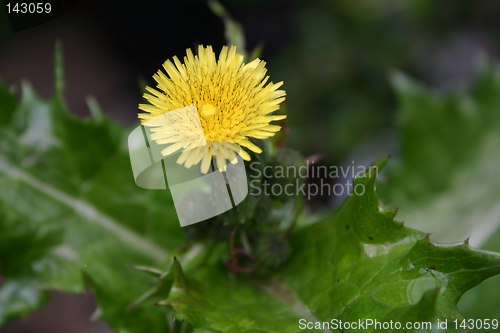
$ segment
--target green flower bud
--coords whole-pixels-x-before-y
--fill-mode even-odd
[[[282,266],[288,258],[291,250],[288,238],[283,234],[278,234],[275,233],[271,234],[266,234],[260,235],[255,238],[254,251],[255,256],[256,256],[260,266],[264,269],[276,269]]]

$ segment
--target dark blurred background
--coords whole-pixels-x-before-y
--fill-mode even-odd
[[[478,62],[485,58],[497,59],[500,46],[500,2],[489,0],[472,1],[392,0],[283,1],[271,0],[222,1],[235,20],[243,25],[249,51],[261,44],[263,48],[261,58],[268,62],[269,73],[274,81],[284,81],[288,96],[286,106],[290,131],[287,143],[307,155],[321,152],[325,164],[340,164],[351,158],[376,159],[386,153],[394,144],[396,101],[388,77],[393,70],[400,70],[441,91],[466,90],[475,80]],[[175,55],[182,57],[186,49],[201,44],[212,44],[217,52],[225,42],[223,22],[211,12],[205,1],[80,1],[64,15],[39,26],[0,37],[0,78],[11,86],[28,78],[43,97],[50,97],[53,91],[53,53],[56,40],[62,41],[65,56],[66,98],[71,111],[81,116],[89,115],[86,99],[93,95],[105,111],[122,124],[130,127],[136,122],[137,106],[141,99],[140,82],[152,83],[151,77],[165,60]],[[106,324],[88,321],[96,307],[90,295],[77,296],[57,293],[45,308],[27,318],[20,319],[7,326],[1,333],[38,332],[106,332]]]

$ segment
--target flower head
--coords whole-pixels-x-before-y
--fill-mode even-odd
[[[170,144],[161,152],[164,157],[182,149],[177,162],[188,167],[201,162],[201,171],[207,173],[212,157],[216,159],[218,166],[223,167],[226,159],[234,163],[236,154],[249,161],[251,157],[245,149],[261,154],[261,149],[249,140],[250,138],[263,139],[272,137],[281,127],[270,122],[283,119],[286,115],[273,115],[285,98],[285,91],[278,89],[283,83],[268,83],[269,78],[266,74],[265,61],[256,59],[244,65],[244,56],[238,53],[235,47],[223,47],[217,60],[211,46],[198,46],[198,55],[194,55],[189,48],[182,64],[177,57],[173,57],[173,63],[169,59],[163,64],[166,74],[159,70],[153,77],[157,83],[156,89],[147,86],[144,97],[151,104],[140,104],[139,108],[146,112],[138,114],[145,125],[153,127],[153,140],[160,144]],[[171,111],[194,106],[199,119],[188,116],[176,117],[176,121],[167,120],[161,117]],[[199,139],[193,138],[200,126],[206,143],[204,150],[199,148]]]

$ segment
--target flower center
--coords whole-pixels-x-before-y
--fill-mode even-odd
[[[217,112],[217,108],[213,105],[211,103],[207,102],[202,105],[200,109],[200,114],[205,118],[211,117],[212,116]]]

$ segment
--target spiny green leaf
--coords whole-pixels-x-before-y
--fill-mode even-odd
[[[386,174],[388,181],[380,185],[381,195],[387,203],[401,207],[402,216],[407,216],[407,225],[432,233],[432,240],[451,242],[469,237],[471,245],[498,252],[500,241],[500,178],[497,173],[500,162],[500,84],[500,69],[484,63],[474,88],[468,94],[437,94],[400,74],[393,77],[401,107],[399,119],[401,146],[398,161],[389,167]],[[496,277],[468,293],[461,304],[468,317],[495,317],[499,315],[500,299],[488,296],[496,293],[500,287],[500,278]]]

